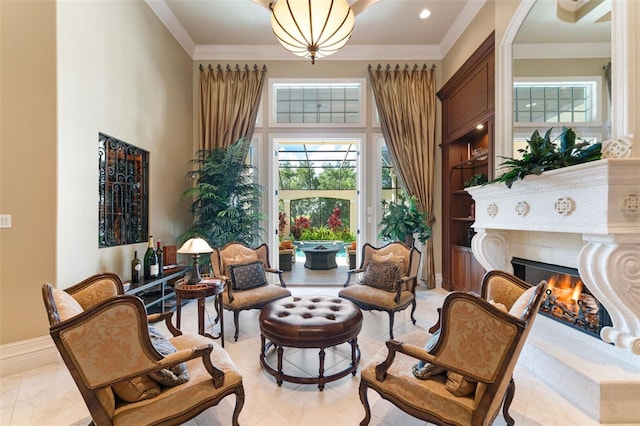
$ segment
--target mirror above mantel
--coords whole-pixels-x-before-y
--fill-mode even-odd
[[[576,2],[549,0],[536,0],[521,25],[513,42],[513,79],[514,87],[513,120],[514,152],[526,145],[524,141],[537,129],[541,132],[553,127],[552,136],[558,135],[564,126],[573,128],[579,136],[591,141],[603,141],[611,138],[610,77],[611,51],[611,1],[599,1],[591,0]]]
[[[640,86],[636,82],[636,77],[640,71],[640,62],[637,58],[637,53],[640,42],[640,32],[634,30],[640,23],[640,2],[620,0],[606,0],[598,3],[608,3],[611,8],[610,20],[608,24],[611,32],[611,76],[612,84],[609,123],[603,137],[616,138],[632,134],[640,121],[640,109],[635,107],[639,102],[635,100],[640,98]],[[543,37],[539,43],[533,43],[531,39],[525,38],[525,32],[520,33],[522,28],[527,26],[529,12],[540,2],[551,3],[552,10],[556,12],[556,2],[552,0],[521,0],[504,32],[497,57],[496,128],[495,158],[513,155],[513,99],[514,59],[520,61],[523,55],[530,55],[549,41]],[[606,63],[606,41],[597,40],[606,30],[601,29],[590,34],[581,34],[590,44],[591,55],[599,57],[600,62]],[[640,157],[640,144],[635,143],[633,149],[632,157]],[[575,45],[572,54],[575,62],[583,60],[576,58],[579,50]],[[575,40],[574,36],[565,36],[564,41],[569,44]],[[537,33],[547,33],[547,25],[537,29]],[[527,41],[528,47],[520,46],[523,42]],[[553,51],[557,49],[547,47],[546,51]],[[565,58],[572,58],[565,52]]]

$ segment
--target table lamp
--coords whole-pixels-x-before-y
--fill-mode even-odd
[[[204,239],[198,237],[194,237],[185,242],[180,248],[177,252],[187,254],[193,254],[193,268],[190,279],[187,282],[187,284],[196,284],[202,280],[199,269],[199,265],[198,258],[201,253],[211,253],[213,250]]]

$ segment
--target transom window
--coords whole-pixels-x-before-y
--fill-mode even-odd
[[[599,81],[595,80],[586,80],[584,81],[542,81],[538,82],[526,81],[519,81],[514,83],[513,115],[515,123],[591,123],[599,121],[597,105]]]
[[[330,125],[355,126],[364,126],[363,88],[365,84],[361,81],[348,82],[340,81],[327,81],[328,79],[321,79],[317,81],[302,81],[296,82],[289,79],[285,82],[271,84],[272,110],[270,126],[284,126],[317,127]]]

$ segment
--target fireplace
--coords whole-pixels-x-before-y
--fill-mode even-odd
[[[636,398],[640,391],[640,252],[640,158],[607,159],[545,172],[539,176],[528,176],[508,189],[504,185],[492,184],[468,188],[476,207],[472,248],[474,255],[486,270],[498,269],[510,272],[518,269],[511,261],[514,256],[569,267],[569,271],[560,267],[562,274],[579,277],[590,293],[605,307],[613,325],[604,326],[598,318],[601,340],[544,315],[538,315],[519,360],[524,368],[601,423],[627,423],[640,424],[640,406]],[[541,279],[525,275],[525,280],[535,284]]]
[[[515,257],[511,261],[513,267],[514,275],[522,279],[531,285],[535,285],[541,281],[546,281],[549,286],[545,299],[540,309],[540,313],[559,322],[599,339],[602,328],[612,325],[611,319],[606,309],[589,290],[580,278],[578,269]]]

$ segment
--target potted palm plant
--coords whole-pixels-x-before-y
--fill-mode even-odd
[[[408,196],[402,193],[398,198],[396,202],[389,202],[383,201],[383,209],[387,212],[379,224],[379,237],[384,239],[401,241],[409,246],[413,246],[415,236],[423,245],[431,236],[431,229],[427,222],[428,214],[420,211],[417,207],[416,203],[417,199],[415,196]]]
[[[252,246],[260,241],[263,229],[261,225],[266,218],[265,214],[261,212],[261,196],[264,189],[254,181],[253,167],[245,161],[250,142],[244,138],[237,141],[225,149],[201,150],[196,153],[196,157],[189,162],[194,169],[187,173],[187,178],[196,179],[196,184],[183,192],[182,198],[192,199],[191,210],[194,219],[192,227],[178,238],[179,244],[196,235],[204,239],[213,247],[221,247],[232,240]]]

